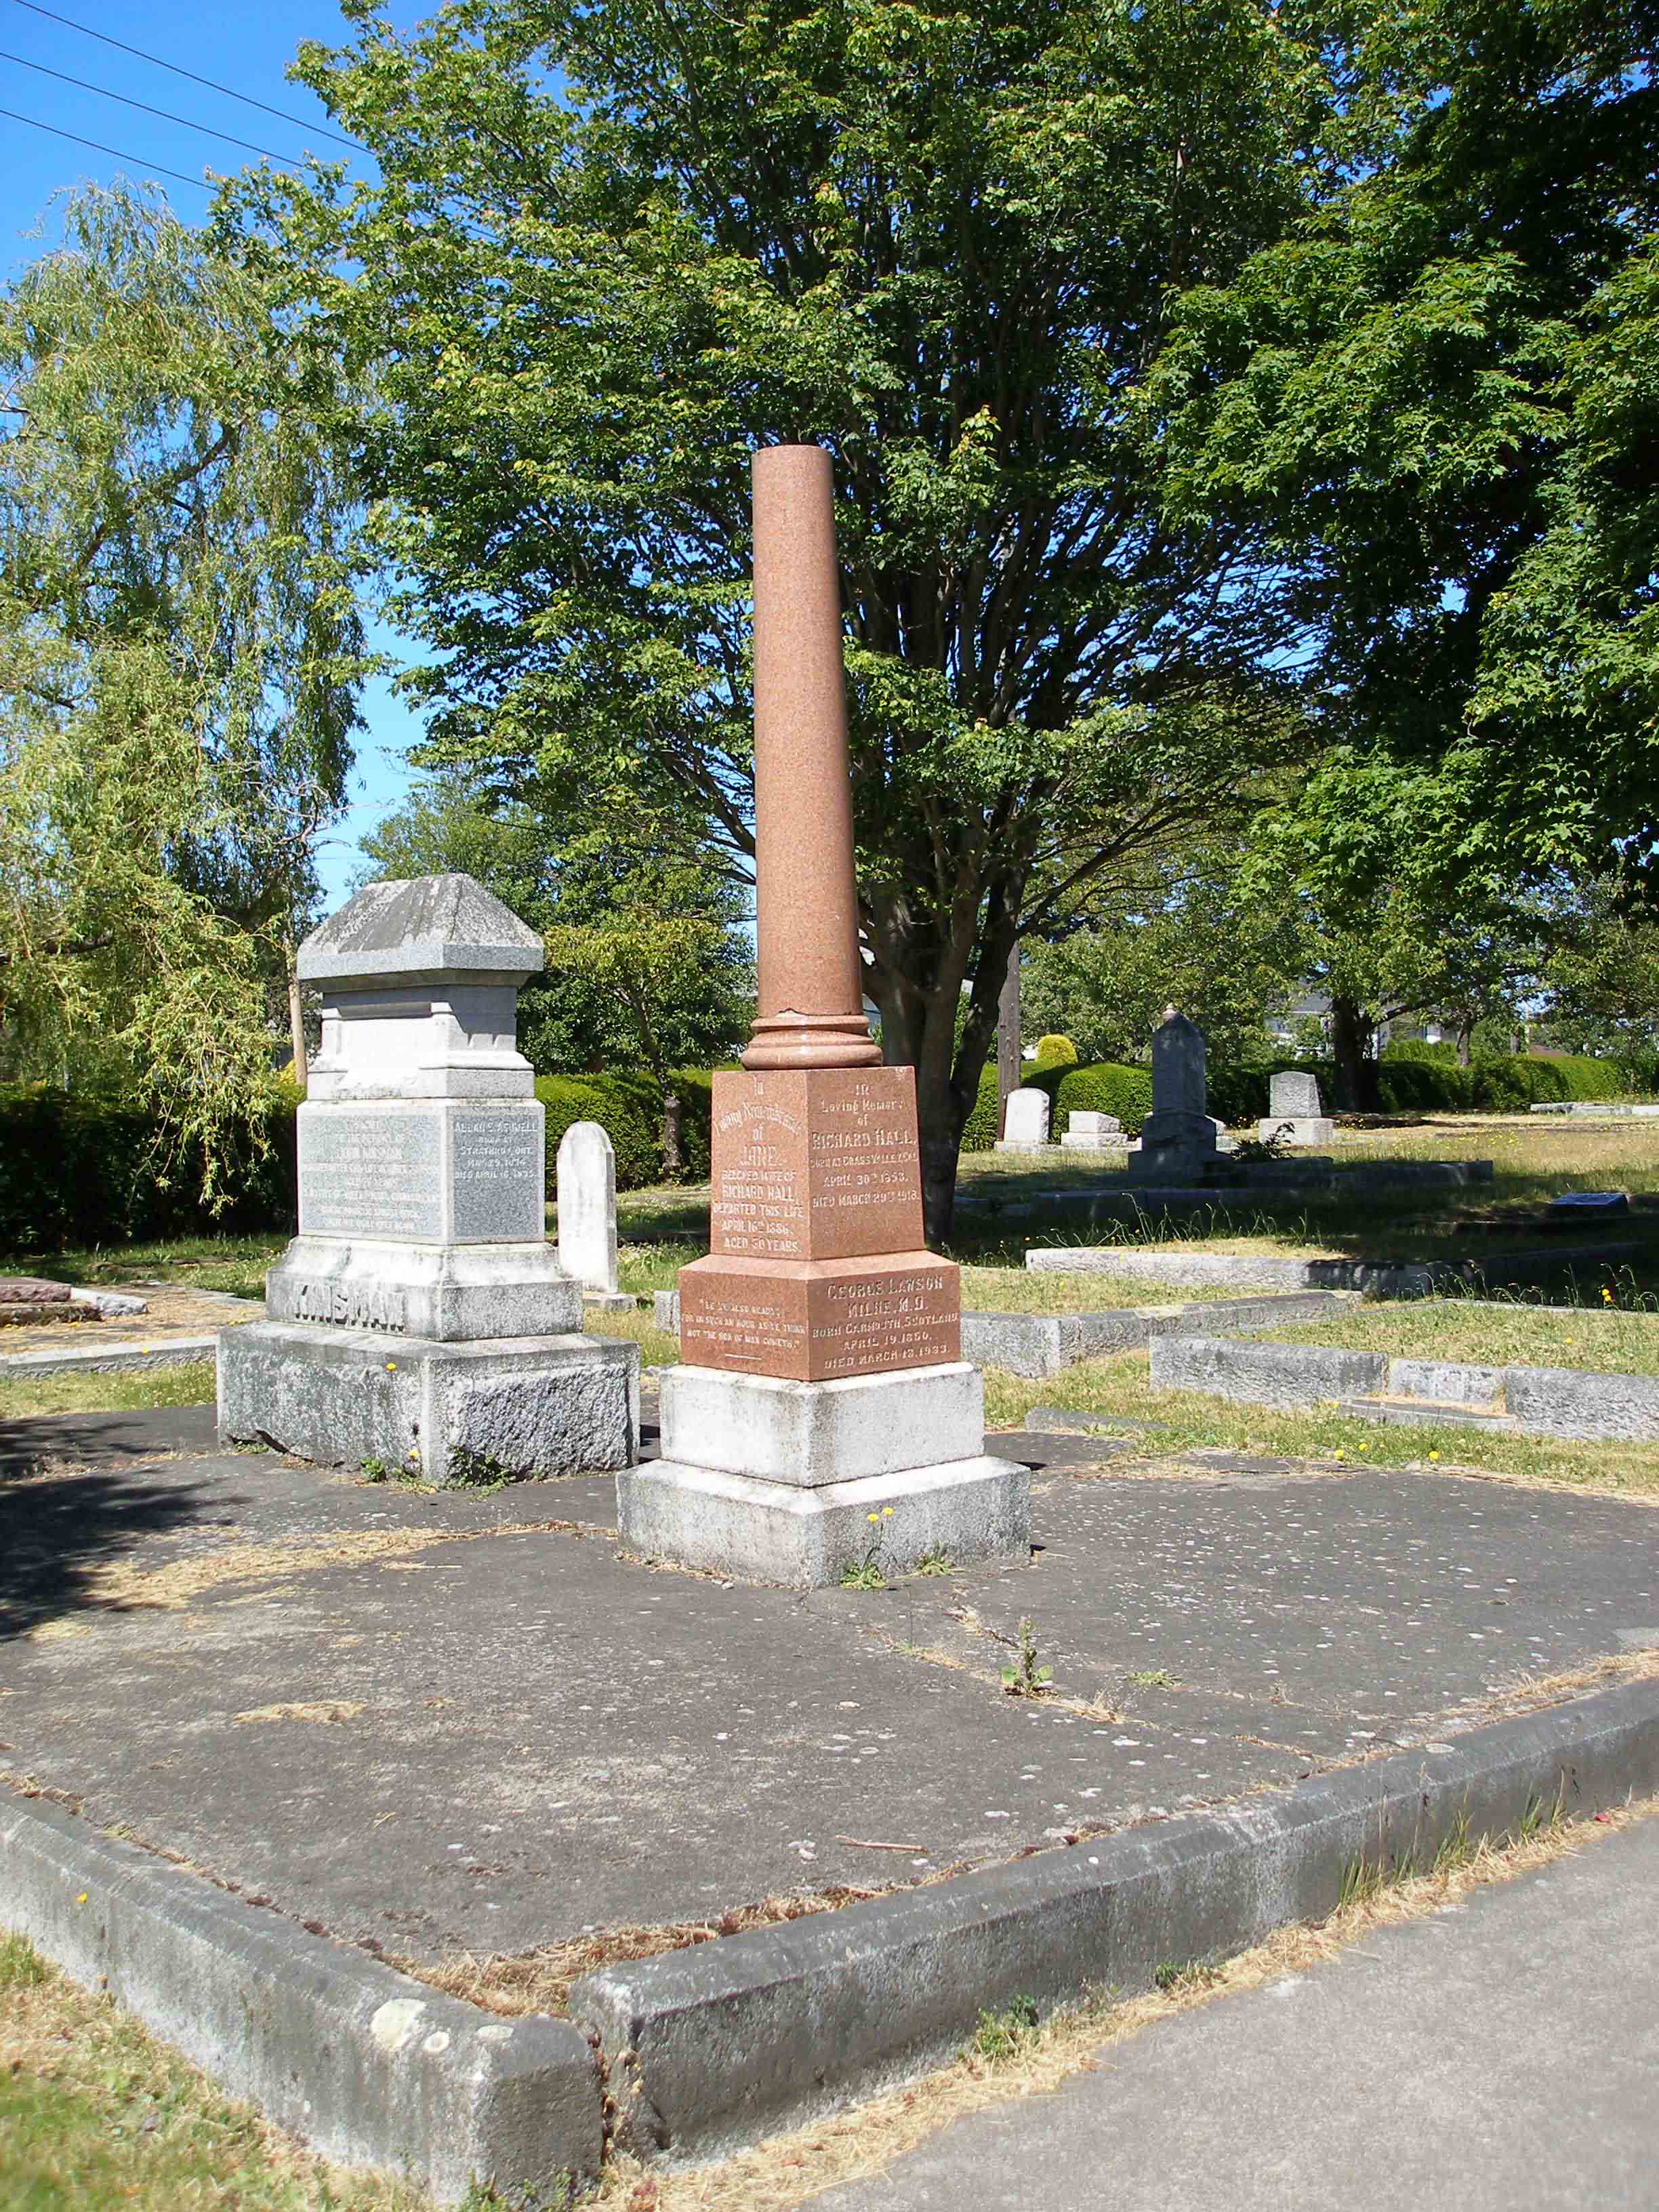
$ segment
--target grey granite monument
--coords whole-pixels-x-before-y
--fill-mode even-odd
[[[1334,1135],[1334,1121],[1324,1115],[1316,1077],[1310,1071],[1279,1071],[1271,1078],[1269,1115],[1258,1122],[1258,1136],[1262,1142],[1277,1141],[1293,1146],[1312,1146],[1328,1143]]]
[[[1139,1149],[1129,1155],[1128,1171],[1131,1180],[1173,1186],[1192,1185],[1205,1179],[1218,1158],[1218,1125],[1206,1115],[1206,1052],[1203,1033],[1171,1006],[1153,1036],[1152,1045],[1152,1108],[1142,1125]]]
[[[544,1112],[515,1042],[517,988],[544,964],[541,940],[472,878],[451,875],[374,884],[359,892],[300,947],[297,973],[322,996],[322,1044],[298,1118],[299,1233],[267,1278],[267,1318],[220,1338],[219,1429],[227,1440],[258,1441],[322,1464],[380,1461],[443,1484],[490,1474],[544,1474],[632,1465],[637,1435],[638,1347],[580,1334],[582,1297],[545,1239]]]

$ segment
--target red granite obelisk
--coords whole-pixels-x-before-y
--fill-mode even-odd
[[[714,1077],[710,1256],[680,1274],[682,1358],[708,1366],[811,1381],[954,1361],[959,1357],[958,1270],[924,1250],[914,1071],[884,1066],[865,1017],[859,951],[840,593],[830,455],[813,445],[763,448],[754,456],[755,731],[758,1011],[742,1073]]]
[[[840,598],[830,455],[814,446],[781,446],[755,455],[755,708],[758,1012],[741,1073],[716,1073],[713,1095],[711,1251],[679,1274],[681,1362],[661,1376],[662,1456],[618,1476],[618,1527],[625,1552],[756,1580],[820,1587],[869,1557],[900,1574],[929,1556],[960,1564],[1029,1554],[1029,1476],[1023,1466],[984,1456],[981,1377],[960,1358],[958,1269],[924,1249],[914,1073],[883,1065],[862,1010]]]

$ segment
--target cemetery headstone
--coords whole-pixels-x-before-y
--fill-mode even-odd
[[[441,1481],[627,1466],[637,1434],[637,1346],[580,1334],[581,1295],[545,1239],[544,1112],[515,1042],[517,988],[543,965],[542,941],[480,884],[457,874],[372,884],[359,892],[300,947],[297,971],[322,997],[322,1043],[298,1117],[299,1233],[267,1277],[267,1320],[224,1333],[219,1352],[219,1430],[227,1439],[262,1443],[321,1464],[375,1462]]]
[[[1121,1151],[1127,1145],[1120,1118],[1103,1112],[1085,1109],[1069,1111],[1066,1128],[1060,1137],[1061,1147],[1076,1152],[1095,1152]]]
[[[615,1154],[608,1132],[597,1121],[577,1121],[565,1130],[556,1156],[557,1230],[559,1263],[581,1290],[584,1303],[608,1310],[632,1310],[635,1300],[619,1291]]]
[[[994,1149],[1000,1152],[1036,1152],[1048,1148],[1051,1103],[1048,1092],[1037,1087],[1019,1087],[1010,1093],[1006,1103],[1004,1137],[995,1141]]]
[[[1219,1152],[1218,1125],[1206,1115],[1206,1053],[1204,1035],[1196,1025],[1170,1006],[1153,1036],[1152,1045],[1152,1109],[1142,1124],[1139,1150],[1130,1154],[1128,1170],[1132,1180],[1179,1187],[1200,1183],[1212,1170]]]
[[[1316,1077],[1307,1069],[1275,1072],[1271,1079],[1269,1115],[1257,1124],[1259,1140],[1296,1146],[1316,1146],[1328,1143],[1334,1135],[1334,1121],[1324,1115]]]
[[[982,1379],[960,1356],[958,1268],[925,1249],[914,1071],[884,1065],[864,1014],[857,937],[840,590],[830,456],[816,446],[773,446],[754,455],[754,665],[758,1012],[741,1073],[716,1072],[713,1089],[710,1254],[679,1273],[681,1364],[662,1373],[660,1457],[618,1478],[619,1527],[625,1552],[756,1580],[821,1587],[867,1559],[890,1574],[932,1555],[957,1563],[1029,1556],[1029,1473],[983,1453]]]

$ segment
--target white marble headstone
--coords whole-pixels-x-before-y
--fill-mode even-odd
[[[561,1266],[584,1290],[615,1294],[618,1289],[615,1157],[611,1141],[600,1123],[579,1121],[568,1128],[559,1144],[556,1164],[558,1248]]]
[[[1048,1092],[1039,1088],[1024,1087],[1011,1091],[1007,1100],[1005,1123],[1005,1140],[1010,1144],[1045,1145],[1048,1141],[1051,1105]]]

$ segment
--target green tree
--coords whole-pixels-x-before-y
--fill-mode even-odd
[[[1340,169],[1299,223],[1225,281],[1186,292],[1139,401],[1166,463],[1165,496],[1183,521],[1255,520],[1269,532],[1306,632],[1305,663],[1335,741],[1304,804],[1322,819],[1329,866],[1352,882],[1376,881],[1373,829],[1418,881],[1471,884],[1478,897],[1608,866],[1615,840],[1650,854],[1659,826],[1659,95],[1652,71],[1659,22],[1652,0],[1418,0],[1354,10],[1337,58],[1358,159]]]
[[[1212,849],[1194,854],[1179,871],[1173,864],[1156,872],[1138,895],[1121,898],[1084,930],[1030,952],[1022,969],[1022,1014],[1027,1026],[1059,1029],[1073,1037],[1085,1059],[1125,1060],[1144,1056],[1168,1004],[1175,1004],[1203,1030],[1213,1065],[1261,1060],[1268,1048],[1263,1017],[1302,981],[1307,957],[1295,902],[1240,883],[1236,857]]]
[[[957,1148],[1018,938],[1061,930],[1122,860],[1170,849],[1253,804],[1258,775],[1293,747],[1301,726],[1271,661],[1291,639],[1260,526],[1165,521],[1127,402],[1184,287],[1224,278],[1310,203],[1334,102],[1316,26],[1248,0],[471,0],[404,37],[361,5],[351,49],[302,48],[299,70],[380,165],[374,187],[329,185],[281,202],[269,181],[245,194],[247,218],[313,284],[349,357],[375,363],[383,403],[364,439],[388,552],[410,586],[400,615],[435,650],[412,684],[433,706],[431,758],[484,764],[577,817],[595,793],[628,788],[649,816],[710,821],[734,854],[750,848],[748,457],[757,441],[815,438],[834,455],[843,574],[862,928],[887,1056],[916,1066],[929,1233],[949,1231]]]
[[[338,410],[337,369],[276,312],[270,288],[227,246],[211,246],[149,196],[121,185],[70,202],[63,245],[33,264],[0,300],[0,1018],[17,1072],[54,1073],[93,1049],[162,1110],[175,1136],[204,1145],[212,1183],[226,1134],[270,1067],[270,987],[315,889],[311,860],[318,831],[341,804],[365,659],[354,584],[354,507],[343,455],[322,425]]]

